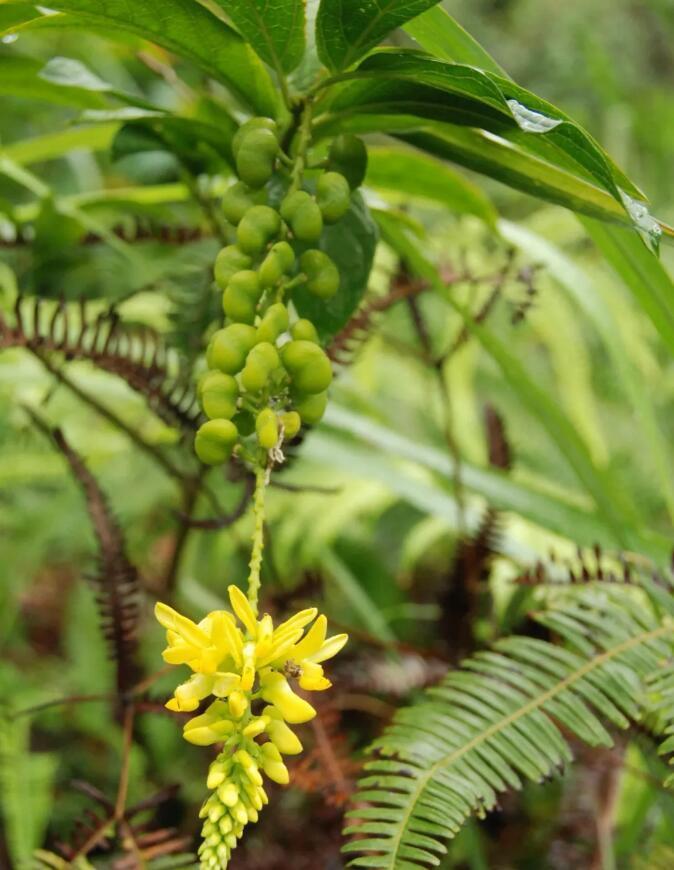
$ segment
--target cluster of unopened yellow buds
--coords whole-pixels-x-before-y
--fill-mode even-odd
[[[275,628],[271,616],[266,614],[259,620],[247,597],[234,585],[228,591],[233,613],[223,610],[211,612],[198,624],[162,603],[156,604],[156,618],[167,631],[168,645],[162,656],[168,664],[187,664],[194,674],[177,688],[167,707],[173,711],[194,712],[207,697],[215,696],[205,711],[184,724],[184,739],[199,745],[223,744],[221,751],[209,770],[208,787],[214,790],[201,809],[204,820],[200,856],[202,868],[225,868],[246,824],[257,821],[258,813],[267,802],[262,773],[278,784],[287,784],[290,776],[281,756],[301,753],[302,745],[289,725],[307,722],[317,714],[312,705],[293,690],[288,679],[296,680],[303,691],[322,691],[331,687],[321,663],[337,654],[348,640],[344,633],[327,638],[327,619],[314,608],[304,609]]]

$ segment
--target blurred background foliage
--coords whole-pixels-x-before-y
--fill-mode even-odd
[[[305,441],[280,481],[299,491],[272,490],[265,586],[268,602],[277,611],[319,596],[331,620],[353,632],[349,658],[334,669],[338,707],[325,711],[307,742],[317,747],[296,788],[278,797],[235,858],[237,868],[281,868],[291,848],[297,868],[337,867],[341,810],[361,749],[392,713],[462,654],[509,631],[531,629],[526,617],[539,594],[509,582],[548,551],[572,558],[576,545],[625,546],[661,563],[666,559],[674,507],[671,444],[674,398],[671,356],[619,276],[598,253],[574,215],[481,179],[477,182],[499,211],[497,227],[420,198],[410,201],[371,187],[372,204],[398,206],[444,265],[451,290],[476,312],[494,295],[488,323],[581,435],[630,522],[628,541],[620,541],[601,523],[555,444],[519,401],[491,360],[469,339],[444,301],[428,293],[385,312],[340,375],[327,418]],[[51,138],[86,112],[119,107],[116,91],[214,123],[223,95],[191,66],[136,38],[54,28],[5,37],[0,48],[1,156],[20,164],[54,192],[38,205],[31,186],[0,172],[0,285],[5,315],[19,288],[23,294],[118,304],[122,317],[164,333],[176,360],[193,357],[214,310],[208,270],[219,244],[199,203],[202,170],[223,171],[208,148],[194,158],[192,175],[164,150],[111,154],[112,123],[92,125],[65,157],[50,159]],[[79,449],[111,500],[148,593],[146,611],[163,594],[176,541],[179,488],[155,461],[55,379],[28,350],[10,348],[0,355],[0,546],[4,579],[0,587],[0,689],[15,710],[66,696],[109,692],[112,676],[88,584],[95,548],[82,496],[62,458],[32,424],[23,406],[38,408]],[[564,108],[589,129],[651,198],[654,214],[674,223],[674,52],[674,8],[669,0],[454,0],[446,6],[519,83]],[[652,756],[636,738],[612,752],[583,750],[582,764],[553,783],[504,799],[500,812],[460,834],[443,866],[479,868],[672,867],[674,798],[662,790]],[[1,736],[2,866],[27,866],[34,848],[74,840],[73,819],[83,818],[93,799],[71,782],[84,779],[114,796],[122,732],[103,701],[53,707],[5,723]],[[191,847],[207,762],[200,751],[183,743],[179,725],[168,716],[144,715],[131,764],[130,802],[179,782],[159,808],[159,822]],[[249,520],[245,517],[223,531],[191,531],[175,580],[176,600],[193,616],[220,604],[226,584],[245,577]],[[181,456],[176,437],[121,380],[74,361],[67,375],[151,443]],[[77,59],[112,87],[59,97],[58,89],[37,76],[29,89],[11,78],[17,56],[37,70],[57,55]],[[476,578],[458,560],[462,535],[476,532],[488,504],[499,510],[489,558]],[[490,467],[487,420],[501,419],[512,456],[510,471]],[[371,281],[372,298],[386,294],[398,267],[392,251],[382,244]],[[92,237],[111,232],[132,255],[121,258],[110,244],[81,244],[80,212],[68,220],[55,201],[84,211]],[[148,674],[159,667],[160,630],[146,618],[140,649]],[[226,511],[235,509],[241,485],[213,475],[212,488]],[[195,195],[183,201],[163,201],[159,186],[187,180]],[[24,211],[26,238],[13,238],[3,214]],[[321,729],[332,729],[338,758],[321,756]],[[423,359],[424,342],[446,359],[438,372]],[[174,677],[153,684],[152,698],[164,698]],[[610,812],[615,828],[602,829],[602,812]],[[101,853],[91,859],[97,867],[115,860]]]

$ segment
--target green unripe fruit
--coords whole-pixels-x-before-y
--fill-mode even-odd
[[[247,392],[256,392],[262,389],[267,383],[272,372],[280,366],[280,359],[275,347],[270,342],[263,342],[254,346],[248,354],[245,365],[241,374],[241,384]]]
[[[284,274],[287,274],[293,267],[295,260],[295,256],[293,250],[287,242],[283,241],[274,244],[262,262],[258,272],[260,282],[263,287],[270,287],[276,284]]]
[[[319,177],[316,189],[316,200],[326,223],[333,223],[341,219],[349,208],[351,191],[346,178],[340,173],[332,171],[326,171]]]
[[[219,330],[212,337],[207,349],[206,357],[209,368],[216,369],[231,375],[237,374],[243,367],[249,352],[256,342],[256,331],[252,326],[236,323]]]
[[[256,306],[261,294],[257,273],[251,270],[243,270],[233,275],[223,295],[223,308],[226,315],[233,321],[242,323],[253,324],[255,317]]]
[[[216,418],[231,419],[236,411],[236,403],[239,393],[238,385],[234,377],[216,370],[206,373],[199,383],[198,393],[204,413],[211,419]]]
[[[291,335],[293,339],[308,341],[319,344],[319,340],[317,332],[312,322],[306,319],[300,319],[295,322],[291,328]]]
[[[284,433],[284,440],[290,441],[299,433],[302,422],[300,415],[295,411],[291,411],[280,414],[280,422],[283,427]]]
[[[264,186],[271,177],[274,170],[274,162],[280,147],[277,138],[271,130],[263,128],[247,131],[242,137],[237,150],[236,161],[237,174],[249,187],[256,190]]]
[[[323,219],[321,211],[315,199],[305,191],[299,190],[286,196],[282,202],[280,208],[281,216],[289,225],[296,239],[307,242],[317,241],[321,236],[323,229]]]
[[[225,289],[231,277],[237,272],[249,268],[252,263],[252,259],[239,248],[235,245],[230,245],[221,249],[216,258],[214,265],[214,274],[215,280],[221,289]]]
[[[195,451],[201,462],[210,465],[221,464],[229,460],[238,438],[238,432],[236,427],[230,420],[222,419],[215,419],[204,423],[197,432],[195,438]]]
[[[343,174],[352,190],[360,186],[364,180],[367,168],[367,150],[362,140],[352,134],[342,134],[334,139],[330,147],[328,157],[328,169]]]
[[[248,210],[239,223],[237,230],[237,241],[239,246],[246,254],[257,255],[261,253],[272,238],[278,234],[281,224],[279,214],[272,208],[262,205],[257,205]]]
[[[242,141],[248,132],[253,130],[264,129],[268,130],[273,133],[276,138],[278,138],[277,131],[277,125],[271,118],[263,117],[254,117],[245,122],[237,131],[233,136],[231,146],[233,155],[236,159]]]
[[[257,414],[256,423],[256,430],[258,441],[261,447],[268,450],[274,447],[278,441],[278,423],[276,415],[270,408],[265,408]]]
[[[294,388],[297,392],[307,394],[314,394],[326,391],[332,380],[332,370],[329,359],[322,348],[310,341],[294,340],[281,347],[281,359],[286,370],[290,376]]]
[[[322,419],[327,405],[328,397],[327,391],[316,394],[307,396],[298,396],[295,401],[294,405],[303,423],[307,425],[315,425]]]
[[[265,342],[274,343],[280,335],[288,329],[288,312],[286,306],[282,303],[274,303],[266,312],[260,324],[257,329],[257,338],[258,342]]]
[[[303,253],[300,259],[300,269],[307,277],[306,288],[314,295],[322,299],[328,299],[335,295],[339,288],[339,272],[335,264],[329,256],[320,250],[312,249]]]
[[[245,437],[251,435],[255,430],[255,419],[252,413],[248,411],[243,410],[234,415],[232,421],[236,426],[241,436]]]
[[[261,194],[252,190],[244,183],[239,181],[230,186],[224,195],[221,204],[222,211],[227,221],[234,225],[238,224],[248,210],[253,206],[260,203]]]

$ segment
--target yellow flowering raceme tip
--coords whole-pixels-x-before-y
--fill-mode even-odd
[[[265,613],[259,620],[252,605],[238,587],[230,586],[228,591],[232,612],[221,610],[211,612],[197,624],[165,604],[157,603],[154,614],[166,630],[167,646],[162,655],[166,663],[187,665],[194,673],[176,689],[166,706],[175,712],[195,712],[206,698],[213,698],[207,709],[184,724],[184,739],[198,745],[222,744],[222,751],[210,767],[207,784],[213,792],[200,811],[204,821],[200,854],[202,868],[225,868],[247,822],[257,821],[258,813],[267,802],[262,773],[275,782],[285,786],[290,776],[282,755],[297,755],[303,746],[289,725],[307,722],[317,714],[313,706],[290,685],[295,680],[302,691],[324,691],[332,685],[323,672],[322,663],[336,655],[348,641],[345,633],[327,638],[327,619],[314,608],[302,610],[275,628],[271,616]]]

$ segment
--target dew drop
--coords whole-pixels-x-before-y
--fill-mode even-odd
[[[645,238],[645,239],[654,252],[658,254],[662,233],[662,229],[658,221],[651,215],[647,205],[643,202],[634,199],[625,192],[620,189],[620,193],[623,204],[635,227]]]

